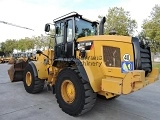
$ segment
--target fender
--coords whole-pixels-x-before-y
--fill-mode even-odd
[[[33,61],[30,63],[34,71],[35,76],[36,76],[40,79],[47,79],[48,77],[48,72],[47,65],[43,64],[43,62],[37,61]]]
[[[83,79],[84,80],[88,82],[89,82],[89,79],[87,75],[86,70],[85,70],[83,65],[79,59],[73,58],[58,58],[57,60],[56,58],[53,64],[54,67],[56,64],[56,62],[61,61],[70,62],[74,62],[75,63],[77,67],[79,72],[80,72],[80,74]]]
[[[56,65],[58,61],[63,62],[67,62],[73,64],[73,62],[76,64],[77,68],[80,73],[81,76],[83,80],[88,81],[86,82],[90,83],[91,86],[94,92],[97,92],[101,90],[101,89],[97,84],[95,81],[95,79],[92,75],[91,77],[86,74],[88,73],[89,74],[93,74],[91,70],[86,68],[85,68],[80,60],[75,58],[57,58],[59,59],[55,59],[55,62],[54,60],[53,66],[57,66]],[[88,71],[85,70],[87,69]],[[100,82],[99,83],[100,85]]]
[[[88,82],[89,82],[89,79],[85,69],[84,68],[84,67],[80,60],[76,59],[74,61],[77,67],[79,72],[80,72],[80,74],[83,79],[84,80]]]
[[[33,62],[30,62],[27,64],[31,65],[31,66],[33,70],[35,78],[36,77],[38,77],[38,73],[35,65]]]

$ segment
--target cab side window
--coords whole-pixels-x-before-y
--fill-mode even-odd
[[[68,27],[67,25],[67,42],[69,42],[73,40],[73,31],[72,33],[73,25],[73,21],[72,20],[68,20],[67,23]]]
[[[63,42],[64,32],[63,33],[64,27],[64,23],[62,21],[60,24],[59,22],[56,26],[56,40],[57,44],[62,43]]]

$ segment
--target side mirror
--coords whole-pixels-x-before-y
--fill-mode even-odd
[[[51,25],[47,24],[45,26],[45,32],[49,32],[50,30],[50,26]]]

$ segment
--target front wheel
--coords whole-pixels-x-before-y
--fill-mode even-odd
[[[66,113],[73,116],[77,116],[87,112],[92,109],[96,101],[96,95],[88,82],[83,80],[79,73],[77,69],[69,68],[64,68],[58,75],[57,80],[55,86],[55,90],[57,101],[60,107]]]
[[[23,77],[23,81],[25,89],[28,93],[34,93],[32,94],[37,93],[38,93],[42,91],[44,86],[44,80],[42,80],[38,78],[35,76],[34,75],[33,69],[31,65],[28,64],[25,69],[24,72]]]

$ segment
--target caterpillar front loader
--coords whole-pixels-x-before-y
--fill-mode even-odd
[[[94,22],[84,18],[76,12],[72,12],[53,20],[55,27],[55,43],[54,50],[50,49],[43,52],[38,49],[37,54],[36,61],[32,61],[27,63],[26,65],[22,66],[23,72],[21,76],[21,80],[23,80],[25,90],[29,93],[38,93],[42,91],[45,83],[52,87],[57,99],[60,108],[66,113],[73,116],[77,116],[87,112],[92,109],[96,101],[97,94],[104,96],[108,99],[114,98],[123,94],[126,95],[141,89],[157,80],[159,75],[159,70],[152,67],[151,55],[150,48],[146,43],[140,42],[138,38],[129,36],[107,35],[103,35],[103,33],[105,18],[102,19],[100,23]],[[50,24],[45,24],[45,31],[48,33],[50,30]],[[99,25],[99,35],[97,28]]]

